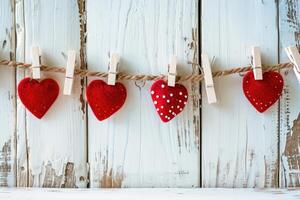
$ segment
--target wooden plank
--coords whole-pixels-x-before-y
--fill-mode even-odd
[[[79,200],[83,199],[88,200],[108,199],[115,200],[151,200],[155,199],[160,200],[172,200],[176,199],[185,200],[197,200],[201,199],[210,200],[251,200],[299,200],[300,190],[274,189],[263,189],[259,190],[255,189],[225,189],[221,188],[207,189],[170,189],[158,188],[132,189],[101,189],[95,190],[71,189],[67,190],[59,189],[47,189],[43,188],[27,189],[7,189],[0,189],[0,199],[13,200],[23,200],[21,199],[39,200],[42,198],[45,200],[70,200],[68,199]]]
[[[54,104],[42,120],[38,120],[30,113],[24,110],[24,106],[18,100],[18,186],[55,187],[86,187],[87,170],[86,165],[87,160],[86,143],[85,103],[82,99],[82,85],[80,79],[74,80],[74,88],[72,96],[66,96],[62,95],[62,90],[64,78],[64,74],[48,73],[43,72],[41,77],[49,77],[55,79],[60,85],[60,93],[58,98]],[[76,0],[68,1],[36,1],[38,0],[24,1],[16,1],[17,13],[16,21],[18,28],[17,60],[22,61],[31,62],[30,57],[30,50],[32,45],[37,45],[41,48],[42,54],[42,63],[52,65],[57,65],[66,66],[66,55],[68,50],[73,49],[79,56],[80,44],[80,29],[78,8]],[[18,75],[17,80],[20,81],[25,75],[29,75],[28,71],[18,70]]]
[[[153,82],[127,81],[121,81],[127,88],[127,99],[123,108],[110,118],[101,122],[97,120],[90,109],[88,113],[90,180],[91,187],[195,187],[200,185],[200,165],[199,140],[200,124],[199,101],[199,84],[183,83],[189,90],[189,101],[183,113],[167,124],[161,122],[155,111],[150,95],[150,87]],[[156,1],[141,1],[137,0],[129,1],[100,1],[92,0],[87,2],[87,57],[89,70],[107,71],[109,52],[118,52],[121,58],[120,71],[135,74],[157,74],[166,73],[170,55],[177,55],[179,63],[178,74],[188,74],[197,70],[187,63],[191,61],[197,62],[197,33],[192,34],[197,26],[198,0],[170,1],[166,0]]]
[[[15,186],[16,181],[16,165],[15,160],[16,156],[16,151],[15,140],[16,142],[15,127],[16,102],[15,95],[15,70],[6,66],[0,66],[0,125],[1,129],[0,138],[0,187],[9,186]],[[15,59],[15,37],[14,14],[15,11],[13,2],[9,0],[0,1],[0,59]]]
[[[206,94],[203,95],[202,109],[202,142],[203,146],[202,169],[202,183],[204,187],[277,187],[278,181],[278,103],[263,114],[258,113],[247,100],[244,95],[242,89],[242,76],[236,75],[230,77],[215,79],[215,86],[217,95],[219,98],[219,103],[215,105],[208,105]],[[271,0],[261,1],[244,1],[234,0],[230,1],[214,0],[202,0],[202,51],[216,57],[216,61],[213,70],[222,70],[237,66],[242,66],[249,65],[251,53],[251,46],[258,45],[261,47],[263,64],[273,64],[277,62],[277,48],[278,40],[277,36],[276,11],[276,2]]]
[[[283,72],[285,84],[283,96],[281,100],[280,121],[281,121],[280,132],[280,144],[281,166],[281,179],[280,181],[281,187],[300,187],[300,133],[299,128],[300,118],[299,105],[300,97],[299,88],[300,86],[293,70],[284,70]],[[293,45],[300,45],[300,1],[281,0],[279,3],[280,47],[280,62],[288,62],[288,58],[283,48]]]

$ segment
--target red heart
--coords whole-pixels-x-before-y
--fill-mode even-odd
[[[117,82],[115,85],[107,85],[104,81],[100,80],[94,80],[88,85],[86,93],[88,102],[91,108],[97,119],[101,121],[109,117],[119,110],[123,105],[125,103],[126,97],[127,95],[125,86],[122,84]]]
[[[282,92],[283,88],[283,80],[282,76],[278,73],[273,71],[264,72],[263,75],[263,80],[255,80],[254,77],[253,71],[250,71],[244,76],[243,81],[243,90],[246,97],[255,108],[257,111],[261,112],[261,113],[265,111],[275,103],[279,98]]]
[[[56,99],[59,93],[59,87],[57,83],[52,79],[45,79],[41,81],[40,82],[34,79],[29,78],[25,78],[19,83],[18,88],[18,93],[21,100],[25,107],[34,115],[38,118],[41,119],[45,114],[54,102]]]
[[[183,110],[187,102],[188,98],[188,94],[187,90],[183,85],[179,84],[175,84],[175,87],[169,87],[167,83],[166,82],[162,80],[157,80],[151,87],[151,94],[152,100],[159,116],[163,122],[167,122],[171,120]]]

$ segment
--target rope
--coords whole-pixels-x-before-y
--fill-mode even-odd
[[[119,80],[134,80],[149,81],[153,81],[161,79],[167,79],[167,75],[133,75],[122,73],[118,73],[117,78]],[[245,67],[239,67],[233,68],[226,70],[220,71],[216,71],[212,73],[213,77],[218,77],[227,76],[227,75],[244,73],[253,69],[250,65]],[[74,74],[83,77],[95,77],[104,78],[108,76],[108,72],[98,72],[86,70],[76,69],[75,70]],[[0,60],[0,65],[25,69],[30,67],[32,65],[27,63],[5,60]],[[204,74],[193,74],[186,76],[177,76],[177,82],[190,81],[200,81],[204,79]],[[278,71],[285,68],[292,68],[294,64],[290,63],[282,63],[277,65],[269,66],[264,66],[263,69],[265,71]],[[65,68],[57,66],[51,66],[41,65],[41,70],[46,72],[50,72],[65,73]]]

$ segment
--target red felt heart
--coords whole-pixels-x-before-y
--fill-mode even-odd
[[[188,98],[188,94],[187,90],[183,85],[179,84],[175,84],[175,87],[169,87],[167,83],[166,82],[162,80],[157,80],[159,81],[154,82],[152,86],[151,87],[151,94],[152,100],[159,116],[163,122],[167,122],[171,120],[183,110],[187,102]]]
[[[243,81],[243,90],[246,97],[255,108],[257,111],[261,112],[261,113],[265,111],[275,103],[279,98],[282,92],[283,88],[283,80],[282,76],[278,73],[273,71],[265,72],[263,74],[263,80],[255,80],[254,77],[253,71],[250,71],[244,76]]]
[[[57,83],[52,79],[45,79],[41,81],[40,82],[34,79],[29,78],[25,78],[19,83],[18,87],[18,91],[19,97],[26,108],[34,115],[38,118],[41,119],[45,114],[54,102],[56,99],[59,93],[59,87]]]
[[[117,82],[115,85],[107,85],[104,81],[100,80],[94,80],[88,85],[86,93],[88,102],[91,108],[97,119],[101,121],[109,117],[119,110],[123,105],[125,103],[126,97],[127,95],[125,86],[122,84]]]

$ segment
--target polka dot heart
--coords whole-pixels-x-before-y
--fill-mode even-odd
[[[279,98],[282,92],[283,88],[283,80],[282,76],[278,73],[273,71],[265,72],[263,74],[263,80],[255,80],[254,77],[253,71],[250,71],[244,76],[243,81],[243,90],[246,97],[255,108],[257,111],[261,112],[261,113],[265,111],[275,103]]]
[[[163,122],[167,122],[171,120],[182,111],[187,103],[188,98],[188,94],[187,90],[184,86],[180,84],[176,84],[175,87],[169,87],[166,82],[162,80],[157,80],[159,81],[154,82],[152,86],[151,87],[151,95],[154,105],[159,116]]]

